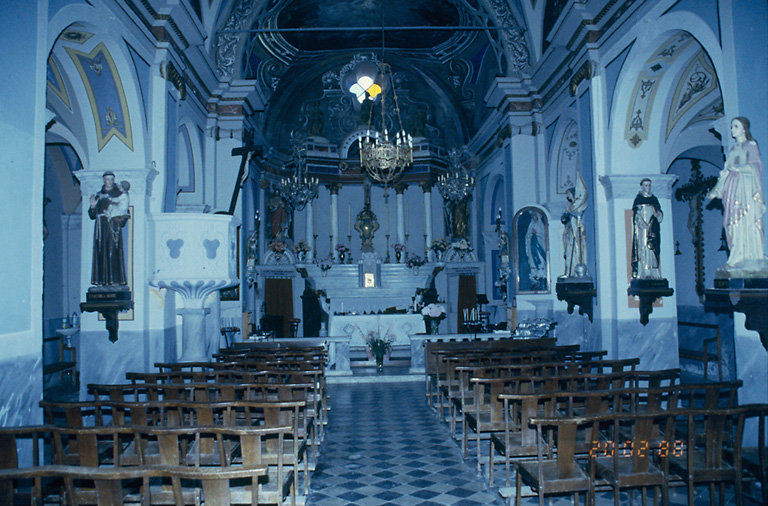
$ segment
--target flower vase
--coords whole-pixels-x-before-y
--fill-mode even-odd
[[[376,355],[375,358],[378,373],[379,372],[383,371],[383,366],[384,356],[382,355]]]
[[[439,329],[440,320],[434,318],[430,320],[430,334],[435,335],[439,333],[438,327]]]
[[[434,251],[436,262],[440,262],[442,259],[442,252],[440,251]]]
[[[397,264],[398,263],[400,263],[401,259],[401,253],[400,251],[396,251],[395,254]]]
[[[340,263],[343,264],[345,263],[345,259],[346,255],[345,252],[341,252],[339,253]]]
[[[298,259],[299,263],[305,263],[306,259],[306,252],[302,251],[299,251],[298,254]]]
[[[418,275],[419,273],[419,266],[414,266],[412,269],[414,275]]]

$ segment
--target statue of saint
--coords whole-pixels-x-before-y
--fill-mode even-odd
[[[566,189],[566,210],[560,219],[564,226],[563,236],[564,258],[565,262],[564,277],[582,277],[586,272],[586,234],[583,219],[583,215],[587,207],[588,190],[580,174],[578,174],[576,186]],[[579,265],[584,266],[577,269]]]
[[[633,203],[633,240],[631,261],[633,278],[646,279],[661,279],[660,266],[660,225],[663,215],[659,201],[651,192],[651,179],[645,178],[640,183],[641,189],[638,193]]]
[[[282,198],[276,190],[267,202],[267,206],[269,213],[269,219],[270,225],[269,229],[270,239],[278,241],[285,241],[290,217]]]
[[[469,207],[467,199],[453,202],[449,205],[450,218],[450,230],[451,238],[455,240],[468,238],[468,223]]]
[[[731,122],[731,134],[735,142],[729,151],[724,168],[720,173],[717,183],[707,196],[707,199],[721,198],[724,210],[723,223],[730,252],[724,271],[744,270],[751,271],[765,270],[768,266],[764,253],[764,240],[762,218],[766,208],[761,182],[762,168],[760,154],[757,143],[751,136],[749,119],[742,117],[735,117]]]
[[[128,192],[130,185],[127,181],[123,181],[120,186],[115,184],[115,176],[112,171],[103,172],[103,185],[99,192],[90,197],[88,213],[89,217],[95,221],[94,232],[91,283],[97,287],[127,290],[127,280],[122,230],[130,217],[129,212],[129,199]]]

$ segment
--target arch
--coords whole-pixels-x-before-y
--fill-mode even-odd
[[[526,206],[516,212],[513,221],[513,249],[515,281],[515,293],[551,293],[551,269],[549,239],[549,219],[546,210],[538,206]]]
[[[579,156],[580,144],[578,123],[575,117],[569,114],[560,118],[556,127],[548,158],[548,168],[549,176],[547,180],[551,185],[554,181],[554,188],[549,188],[548,194],[552,197],[559,195],[564,195],[567,189],[575,185],[576,176],[579,172]]]
[[[712,64],[715,76],[719,76],[722,65],[722,54],[716,36],[701,18],[691,12],[673,12],[654,19],[648,17],[641,24],[640,35],[634,44],[618,79],[612,102],[614,106],[610,113],[609,122],[612,126],[609,140],[612,172],[628,174],[640,172],[647,173],[655,167],[661,172],[667,169],[662,162],[670,159],[668,154],[663,154],[665,146],[675,142],[674,135],[666,136],[668,105],[676,89],[673,83],[685,70],[696,55],[702,50]],[[637,126],[642,122],[645,131],[642,135],[637,132]],[[638,136],[634,138],[627,134],[631,127]],[[637,113],[642,107],[647,108],[639,118]],[[679,30],[679,26],[686,26],[686,31]]]
[[[127,167],[141,167],[146,164],[144,107],[133,64],[121,33],[126,29],[113,21],[106,8],[78,5],[64,6],[53,15],[49,24],[49,54],[56,54],[60,64],[59,69],[69,84],[70,97],[74,98],[72,119],[82,121],[82,131],[78,132],[74,125],[69,125],[71,133],[79,139],[71,144],[83,146],[85,151],[77,153],[92,166],[107,166],[119,158]],[[95,98],[98,93],[89,88],[88,75],[95,72],[108,73],[114,80],[113,104],[106,105],[107,99]],[[108,124],[111,117],[124,122],[124,142],[116,142],[110,130],[100,136],[98,129],[100,123]],[[97,59],[92,68],[84,70],[83,64],[89,57]],[[113,108],[115,99],[120,102],[120,112]]]

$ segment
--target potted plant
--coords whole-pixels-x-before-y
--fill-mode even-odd
[[[425,264],[425,259],[417,255],[415,255],[408,258],[406,262],[407,267],[412,269],[415,276],[419,271],[419,267]]]
[[[328,255],[328,256],[321,260],[318,264],[321,270],[321,274],[322,276],[326,276],[328,271],[330,270],[333,265],[333,259],[331,255]]]
[[[441,261],[442,256],[445,251],[449,248],[448,242],[444,239],[436,239],[431,243],[430,249],[434,254],[437,261]]]
[[[380,333],[375,331],[370,331],[367,336],[366,341],[371,355],[374,357],[378,370],[381,371],[383,367],[383,363],[385,356],[391,353],[393,338],[387,334],[383,337],[381,337]]]
[[[304,240],[300,240],[294,247],[294,251],[298,254],[299,262],[303,263],[306,259],[306,255],[311,249],[310,245]]]
[[[272,251],[275,257],[277,262],[283,255],[286,249],[286,245],[283,241],[275,240],[270,243],[269,246],[270,251]]]
[[[431,303],[424,307],[421,311],[425,321],[427,332],[429,334],[437,334],[440,321],[446,317],[445,309],[443,305],[435,303]]]

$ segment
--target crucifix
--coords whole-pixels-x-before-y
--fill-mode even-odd
[[[714,176],[703,178],[701,171],[700,160],[691,158],[691,177],[688,182],[676,189],[675,198],[681,202],[689,202],[689,213],[687,226],[692,236],[692,242],[694,246],[695,268],[695,290],[701,302],[703,300],[704,290],[704,267],[703,263],[704,251],[702,224],[703,220],[702,209],[703,198],[714,186],[718,178]]]
[[[241,147],[232,149],[231,156],[241,156],[241,160],[237,178],[235,184],[235,186],[227,214],[233,215],[235,210],[236,205],[240,189],[242,188],[248,175],[246,171],[247,164],[253,155],[261,156],[263,150],[262,146],[259,146],[249,143]]]

